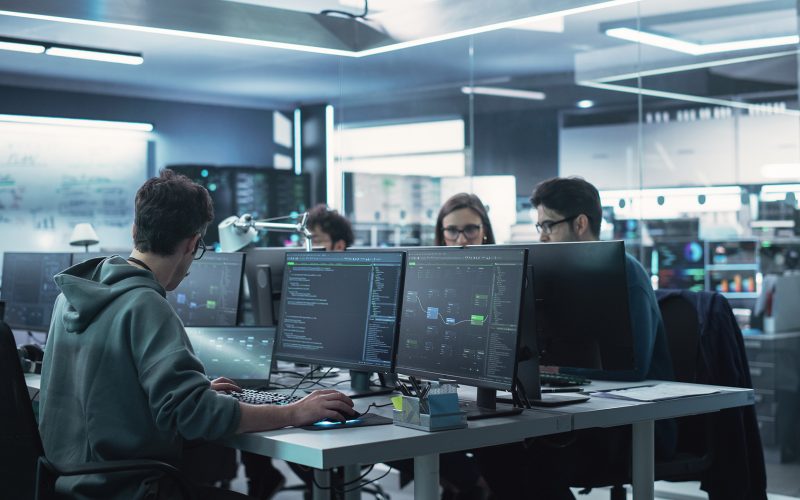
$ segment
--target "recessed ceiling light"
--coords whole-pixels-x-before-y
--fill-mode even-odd
[[[465,86],[461,88],[462,93],[469,95],[472,94],[524,99],[533,100],[542,100],[546,99],[546,94],[542,92],[525,90],[512,89],[497,87]]]
[[[582,100],[581,100],[576,103],[576,106],[580,108],[585,109],[593,107],[595,103],[591,100],[586,99]]]

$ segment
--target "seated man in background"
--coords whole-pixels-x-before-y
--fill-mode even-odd
[[[237,389],[228,380],[209,381],[199,360],[195,357],[181,321],[165,299],[165,293],[175,289],[188,272],[193,260],[201,258],[206,248],[201,238],[214,215],[208,191],[183,176],[164,169],[158,177],[150,179],[137,191],[133,230],[134,250],[127,260],[117,256],[88,260],[57,275],[54,279],[62,291],[55,304],[45,355],[41,383],[40,430],[47,457],[56,462],[78,463],[95,461],[149,458],[178,464],[185,440],[197,439],[214,440],[237,433],[274,429],[353,414],[352,400],[335,391],[317,391],[297,403],[285,406],[255,406],[241,403],[223,392]],[[174,486],[155,472],[142,472],[63,478],[57,484],[71,498],[174,498]],[[225,497],[225,492],[197,489],[201,498]]]
[[[312,234],[312,243],[314,247],[324,247],[326,251],[342,251],[353,245],[354,237],[352,227],[349,221],[335,210],[329,209],[325,204],[318,204],[308,211],[307,227]]]
[[[487,448],[478,452],[480,466],[491,488],[499,498],[574,499],[568,485],[603,484],[605,479],[624,477],[629,466],[631,438],[629,426],[603,429],[591,429],[569,433],[566,442],[545,438],[530,440],[525,445],[517,444]],[[613,371],[574,369],[569,371],[588,378],[633,381],[648,379],[670,380],[674,378],[665,332],[656,298],[646,272],[633,257],[626,253],[626,269],[631,326],[634,337],[634,369],[629,371]],[[602,211],[599,193],[593,185],[580,177],[549,179],[538,184],[530,199],[538,214],[536,227],[542,242],[571,242],[599,240]],[[674,420],[656,422],[655,448],[657,457],[668,457],[675,453],[676,429]],[[581,304],[575,304],[577,311]]]

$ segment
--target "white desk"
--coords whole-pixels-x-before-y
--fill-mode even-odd
[[[610,427],[632,424],[632,469],[633,497],[638,500],[652,500],[654,496],[654,421],[658,420],[712,412],[723,409],[750,405],[754,404],[754,391],[750,389],[710,386],[703,386],[718,389],[718,393],[680,398],[655,402],[639,402],[597,397],[593,397],[587,402],[558,408],[559,413],[566,413],[572,415],[572,430],[602,427]],[[659,383],[658,381],[630,382],[616,382],[594,381],[588,390],[597,391]]]
[[[415,499],[438,499],[439,454],[521,441],[526,438],[597,427],[608,427],[633,424],[633,493],[636,500],[652,500],[654,496],[654,420],[713,412],[723,409],[751,405],[754,401],[753,389],[718,387],[719,393],[646,403],[596,397],[584,403],[547,409],[526,410],[520,416],[471,421],[466,429],[428,433],[398,426],[387,425],[313,432],[290,428],[267,432],[236,435],[221,441],[225,445],[318,469],[317,483],[325,487],[327,479],[326,469],[344,466],[346,482],[357,478],[360,473],[360,465],[414,457],[415,466]],[[595,381],[590,390],[601,390],[653,383],[658,381],[616,383]],[[356,399],[356,408],[362,410],[372,401],[387,402],[385,397]],[[26,375],[29,388],[38,389],[40,376]],[[329,498],[329,490],[315,488],[314,499]],[[389,417],[390,407],[370,410]],[[358,498],[358,492],[351,492],[347,498]]]

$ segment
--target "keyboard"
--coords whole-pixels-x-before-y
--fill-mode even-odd
[[[242,392],[234,392],[229,394],[241,402],[244,403],[256,405],[285,405],[293,403],[302,399],[305,396],[289,396],[288,394],[284,394],[250,389],[243,389]]]
[[[587,385],[591,383],[590,380],[576,375],[572,375],[561,373],[550,373],[540,372],[540,385],[556,386],[559,387],[564,386]]]

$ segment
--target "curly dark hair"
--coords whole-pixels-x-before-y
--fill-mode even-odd
[[[208,225],[214,218],[213,204],[208,191],[185,176],[168,169],[162,169],[159,176],[147,180],[138,190],[135,199],[135,228],[134,245],[139,252],[150,252],[164,256],[173,254],[180,241],[195,234],[204,234]]]
[[[319,227],[320,230],[330,236],[332,245],[339,241],[344,241],[346,247],[350,247],[354,242],[354,235],[350,221],[335,210],[329,209],[325,204],[319,204],[308,210],[307,227],[310,228]]]
[[[435,232],[435,246],[446,246],[443,235],[443,219],[449,214],[457,210],[465,208],[469,208],[479,215],[481,219],[485,237],[483,244],[495,244],[495,238],[487,210],[483,203],[477,195],[468,193],[459,193],[449,198],[442,206],[437,217]]]
[[[599,237],[602,217],[602,208],[599,193],[596,187],[581,177],[574,176],[565,178],[561,177],[552,178],[541,182],[536,187],[530,199],[535,209],[542,205],[549,209],[556,211],[566,218],[585,214],[589,220],[589,227],[594,237]]]

